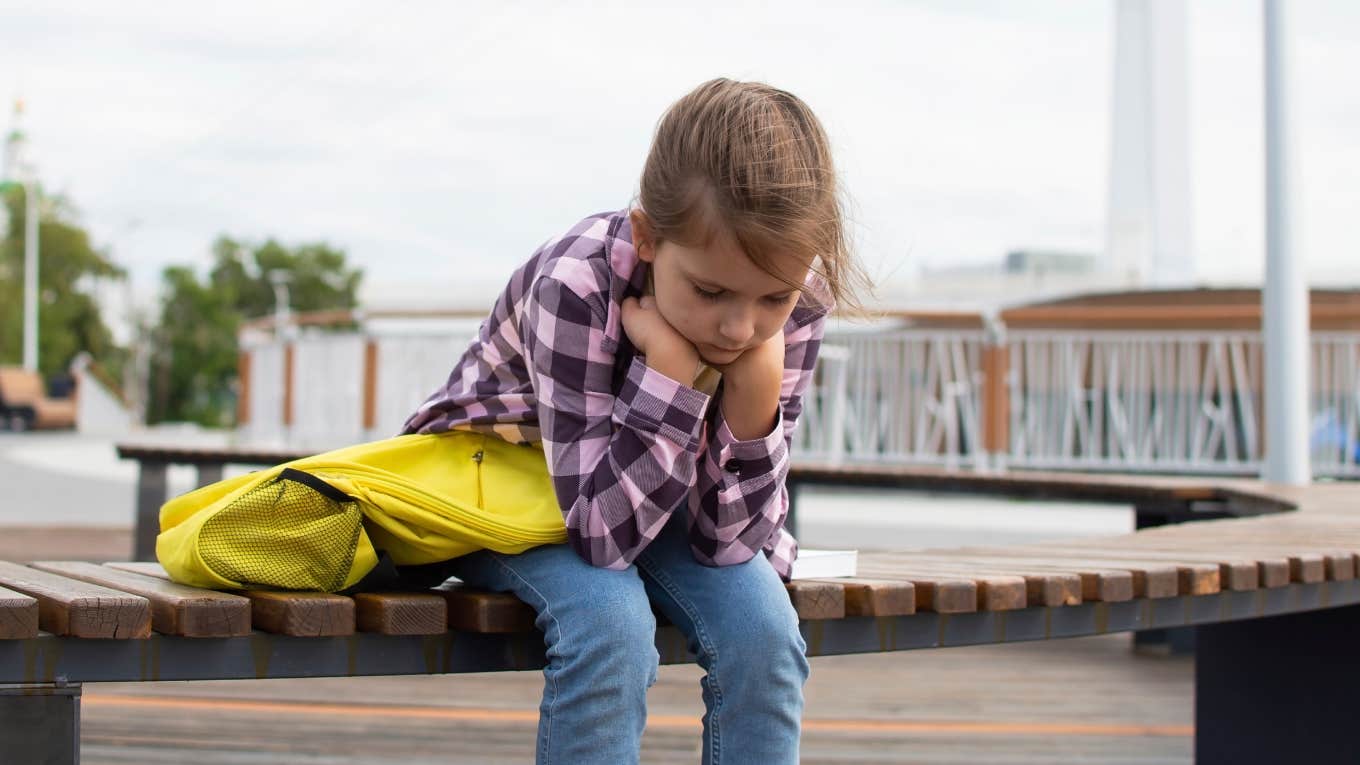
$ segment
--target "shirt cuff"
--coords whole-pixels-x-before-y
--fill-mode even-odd
[[[718,463],[725,472],[735,474],[758,474],[769,471],[774,465],[777,452],[785,446],[782,406],[777,408],[775,422],[769,434],[759,438],[739,441],[731,431],[720,411],[717,418],[718,426],[715,438],[716,442]]]
[[[640,357],[634,357],[623,385],[615,399],[613,415],[616,422],[641,432],[659,435],[678,444],[687,451],[697,454],[702,446],[700,433],[710,400],[709,396],[648,367]]]

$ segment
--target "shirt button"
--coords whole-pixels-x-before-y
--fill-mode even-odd
[[[724,471],[735,474],[740,474],[742,465],[739,459],[729,459],[723,466]]]

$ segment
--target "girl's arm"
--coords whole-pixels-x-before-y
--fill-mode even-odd
[[[824,330],[824,315],[801,327],[786,328],[783,377],[772,429],[764,436],[740,441],[733,433],[720,406],[714,407],[713,436],[706,452],[700,460],[696,486],[690,497],[691,526],[689,542],[697,559],[710,565],[728,565],[747,561],[768,544],[783,525],[789,504],[785,480],[788,472],[790,443],[801,412],[803,399],[811,385],[817,356]]]
[[[617,396],[612,390],[615,353],[604,350],[606,298],[587,269],[581,273],[562,273],[541,277],[530,290],[521,330],[530,376],[536,396],[545,454],[559,504],[563,509],[570,545],[585,561],[600,567],[623,570],[658,534],[673,510],[683,502],[694,478],[708,396],[647,367],[640,357],[635,357]]]

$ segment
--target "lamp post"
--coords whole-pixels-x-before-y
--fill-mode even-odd
[[[0,194],[14,188],[23,188],[25,197],[24,276],[23,367],[28,371],[38,370],[37,344],[38,334],[38,307],[37,302],[38,280],[38,220],[37,185],[31,176],[22,182],[12,181],[0,181]]]
[[[36,173],[25,155],[26,137],[19,124],[23,111],[23,101],[16,101],[14,111],[15,123],[6,138],[4,150],[4,173],[0,177],[0,193],[17,186],[23,188],[25,195],[25,233],[24,237],[25,261],[23,344],[23,367],[31,372],[38,370],[38,214]]]

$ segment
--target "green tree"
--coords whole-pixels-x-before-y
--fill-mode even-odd
[[[222,235],[212,245],[213,262],[204,282],[190,268],[177,265],[163,271],[163,293],[160,322],[153,335],[148,422],[187,421],[218,427],[233,424],[237,383],[237,335],[243,322],[275,313],[275,293],[269,277],[272,272],[284,272],[289,282],[289,307],[296,312],[355,309],[362,271],[348,267],[345,253],[321,243],[304,244],[290,248],[272,239],[255,246]]]
[[[92,245],[89,235],[78,223],[78,214],[69,201],[60,196],[43,196],[40,201],[38,232],[39,252],[39,370],[46,377],[65,374],[77,353],[85,351],[114,375],[120,374],[128,351],[115,344],[94,297],[87,292],[95,279],[126,279],[126,273]],[[9,228],[0,232],[0,364],[12,365],[21,363],[23,354],[25,192],[19,187],[7,187],[0,201],[8,210]]]

